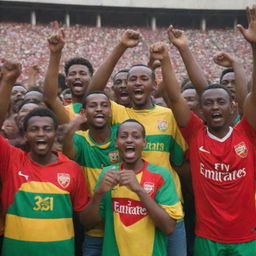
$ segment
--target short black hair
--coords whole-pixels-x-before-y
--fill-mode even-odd
[[[25,87],[26,86],[20,83],[14,83],[13,87],[18,86],[22,87],[27,90],[29,90]]]
[[[190,82],[187,83],[182,86],[181,87],[181,92],[183,92],[188,89],[195,89],[194,85]]]
[[[151,69],[151,76],[153,81],[157,80],[156,79],[155,73],[154,70],[153,70],[148,66],[144,64],[134,64],[136,65],[132,65],[128,72],[128,77],[129,77],[131,69],[135,67],[144,67],[149,69],[150,71]]]
[[[23,128],[24,131],[27,131],[28,125],[28,123],[29,119],[35,116],[42,117],[49,117],[53,120],[54,124],[55,131],[57,129],[58,125],[58,123],[56,115],[50,110],[46,108],[35,108],[26,115],[24,119]]]
[[[134,119],[128,119],[124,121],[123,121],[119,126],[117,130],[117,136],[118,136],[120,128],[123,124],[128,123],[130,122],[139,124],[142,128],[142,134],[144,139],[146,135],[146,133],[145,128],[143,124],[138,121]]]
[[[27,93],[33,91],[39,92],[43,94],[43,88],[39,86],[34,86],[30,87],[27,91]]]
[[[37,105],[39,108],[39,104],[35,103],[27,102],[23,101],[22,104],[17,107],[17,113],[21,110],[24,105],[31,104]]]
[[[90,92],[83,96],[82,101],[82,105],[85,110],[87,102],[87,97],[94,94],[101,94],[106,96],[109,101],[109,96],[103,91],[97,90],[95,91]]]
[[[94,70],[92,65],[89,60],[81,57],[70,58],[65,64],[65,68],[64,66],[66,77],[68,74],[69,68],[73,65],[83,65],[87,67],[91,76],[93,75]]]
[[[205,88],[204,89],[201,93],[201,98],[205,91],[206,91],[210,89],[222,89],[226,91],[230,99],[230,103],[231,101],[232,103],[233,99],[232,95],[229,89],[222,85],[218,84],[212,84],[207,87]]]
[[[128,73],[129,71],[129,69],[122,69],[118,71],[114,74],[113,78],[113,82],[115,80],[116,76],[120,73]]]
[[[221,74],[220,79],[220,83],[221,83],[223,78],[225,74],[234,72],[234,69],[232,68],[226,68],[228,69],[224,69]]]

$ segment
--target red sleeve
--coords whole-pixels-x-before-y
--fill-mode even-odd
[[[180,130],[184,138],[188,144],[189,145],[191,139],[194,135],[200,128],[204,127],[203,121],[196,115],[192,112],[191,112],[189,121],[186,127],[180,128]]]
[[[252,126],[251,125],[247,120],[245,116],[243,116],[240,122],[239,121],[235,127],[235,129],[241,130],[244,133],[249,137],[253,144],[256,144],[256,128],[255,128]]]
[[[15,156],[16,155],[15,152],[11,153],[13,152],[11,151],[15,151],[15,147],[11,146],[8,142],[8,140],[4,138],[0,135],[0,175],[2,180],[5,179],[6,174],[9,168],[10,162],[10,157],[11,155]]]
[[[71,192],[71,196],[73,211],[78,212],[82,211],[89,201],[89,195],[88,190],[82,170],[80,166],[76,164],[75,165],[74,167],[76,176],[75,180],[75,185],[72,191]]]

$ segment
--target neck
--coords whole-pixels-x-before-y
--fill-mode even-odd
[[[208,131],[215,136],[221,139],[226,136],[229,131],[230,128],[229,127],[231,126],[227,125],[224,127],[222,127],[218,129],[213,129],[209,127],[208,126]]]
[[[108,125],[104,127],[103,126],[100,130],[98,127],[98,129],[91,127],[90,127],[89,131],[90,135],[96,143],[101,144],[105,143],[110,137],[111,135],[111,131],[109,126]]]
[[[38,154],[33,154],[33,152],[31,152],[30,157],[33,161],[43,166],[48,165],[57,161],[58,160],[58,156],[54,153],[53,152],[49,152],[47,155],[43,156],[37,155]]]
[[[134,163],[130,163],[124,162],[123,167],[123,168],[128,170],[132,170],[136,173],[141,170],[144,165],[144,160],[141,158],[137,159]]]
[[[151,109],[154,105],[151,99],[152,98],[148,99],[145,103],[146,104],[139,105],[135,105],[134,103],[132,104],[134,109],[139,110],[147,109]]]

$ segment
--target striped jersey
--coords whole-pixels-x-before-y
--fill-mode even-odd
[[[105,193],[102,198],[99,212],[104,220],[105,226],[105,231],[102,256],[115,256],[119,255],[126,256],[134,255],[147,256],[151,255],[158,256],[162,256],[167,255],[166,235],[157,228],[150,217],[147,210],[142,204],[137,194],[128,189],[126,186],[117,186]],[[172,176],[168,170],[162,167],[145,162],[144,166],[140,171],[136,173],[136,177],[141,186],[145,189],[149,196],[167,212],[169,216],[177,220],[183,218],[183,213],[181,204],[178,198]],[[106,171],[111,170],[122,171],[122,164],[116,164],[103,169],[97,184],[100,184],[102,178]]]
[[[170,161],[175,166],[180,166],[183,162],[184,153],[187,149],[187,145],[178,127],[172,112],[169,108],[162,107],[155,104],[152,109],[137,110],[130,108],[126,108],[114,102],[111,102],[112,112],[112,123],[120,123],[130,118],[135,119],[143,124],[145,128],[146,132],[146,136],[147,144],[142,154],[143,159],[151,163],[162,166],[166,168],[172,173],[179,198],[182,199],[181,188],[179,178],[177,174],[171,166]]]
[[[4,241],[3,244],[2,255],[7,256],[17,255],[22,256],[61,255],[74,256],[74,235],[72,217],[74,211],[78,212],[83,210],[89,199],[85,181],[80,167],[74,162],[70,160],[62,154],[58,152],[58,161],[45,166],[40,165],[30,159],[30,155],[17,148],[10,145],[4,138],[0,137],[0,173],[2,184],[2,192],[1,199],[5,221]]]
[[[93,193],[94,189],[100,173],[104,167],[117,163],[119,160],[119,156],[118,151],[115,144],[116,134],[118,126],[117,124],[110,127],[111,131],[111,135],[109,139],[105,143],[101,144],[96,143],[90,135],[89,130],[85,131],[79,131],[75,133],[73,138],[74,142],[74,146],[76,149],[75,161],[82,167],[84,174],[88,186],[90,197]],[[103,227],[101,228],[95,228],[86,233],[91,236],[96,236],[98,237],[103,236]]]
[[[75,116],[79,114],[81,109],[82,105],[81,103],[72,103],[66,106],[64,106],[64,107],[67,112],[70,119],[70,120],[74,119]]]

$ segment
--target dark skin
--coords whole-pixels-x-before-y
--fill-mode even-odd
[[[103,177],[99,186],[96,190],[87,207],[81,216],[82,223],[88,228],[92,227],[102,220],[98,212],[100,201],[103,194],[116,186],[116,185],[125,186],[130,190],[136,193],[143,205],[147,210],[155,225],[165,234],[170,234],[175,229],[175,220],[172,219],[163,208],[158,205],[147,193],[139,183],[136,177],[136,172],[140,171],[144,164],[143,160],[141,157],[141,153],[146,143],[142,130],[142,128],[138,123],[128,122],[120,126],[116,141],[117,146],[124,162],[124,170],[120,171],[107,171]],[[135,150],[127,150],[132,148]]]

